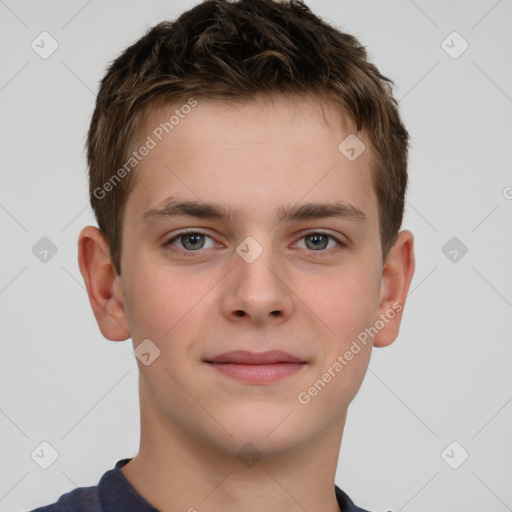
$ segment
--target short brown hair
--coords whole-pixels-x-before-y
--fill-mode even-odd
[[[200,98],[242,101],[249,100],[257,94],[318,95],[337,104],[359,130],[364,130],[368,135],[374,158],[372,173],[374,189],[378,199],[380,237],[383,261],[394,244],[402,222],[407,184],[407,157],[409,136],[400,118],[396,101],[392,95],[392,81],[381,74],[372,63],[368,62],[366,50],[354,36],[342,32],[313,14],[301,0],[207,0],[185,12],[174,22],[166,21],[155,26],[111,63],[100,87],[87,139],[90,199],[98,224],[107,242],[114,267],[120,276],[121,270],[121,237],[124,208],[135,178],[135,173],[119,172],[130,157],[136,138],[140,136],[145,117],[153,107]]]

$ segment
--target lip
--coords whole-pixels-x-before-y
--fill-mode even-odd
[[[300,371],[307,363],[303,360],[286,352],[274,350],[260,353],[245,351],[233,351],[224,353],[206,361],[211,367],[229,377],[242,381],[257,384],[272,383],[293,375]]]
[[[229,363],[251,365],[260,365],[282,363],[305,363],[305,361],[284,351],[275,350],[259,353],[239,350],[235,351],[226,352],[206,361],[208,362],[215,363]]]

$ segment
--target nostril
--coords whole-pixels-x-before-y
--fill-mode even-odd
[[[237,316],[240,316],[241,317],[245,315],[245,312],[243,310],[239,310],[236,312]]]
[[[279,315],[280,313],[280,311],[278,310],[274,310],[276,311],[272,311],[271,314],[275,316]]]

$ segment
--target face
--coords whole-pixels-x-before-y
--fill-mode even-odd
[[[313,100],[278,99],[273,105],[260,99],[235,107],[212,101],[199,101],[160,141],[153,130],[172,116],[176,105],[156,112],[149,118],[142,142],[150,135],[156,144],[137,166],[138,179],[127,201],[123,223],[122,273],[115,286],[121,287],[127,322],[135,348],[144,340],[150,340],[150,353],[161,353],[147,366],[138,361],[141,376],[142,416],[174,434],[225,451],[236,451],[248,441],[267,453],[287,451],[342,428],[346,409],[359,388],[368,365],[372,343],[353,342],[378,319],[382,271],[377,199],[370,180],[371,151],[363,134],[357,136],[367,147],[354,161],[338,149],[350,132],[334,109]]]

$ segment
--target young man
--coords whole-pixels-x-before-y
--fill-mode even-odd
[[[94,487],[76,489],[40,511],[209,511],[362,511],[333,483],[348,406],[362,383],[373,347],[387,346],[397,338],[407,292],[414,272],[413,235],[400,230],[407,184],[407,136],[387,79],[367,60],[365,50],[356,39],[319,20],[303,3],[266,0],[209,0],[184,13],[176,22],[159,24],[112,63],[102,82],[88,137],[91,202],[100,228],[85,227],[79,237],[79,264],[101,333],[113,342],[132,338],[140,372],[141,442],[137,456],[119,461]]]

